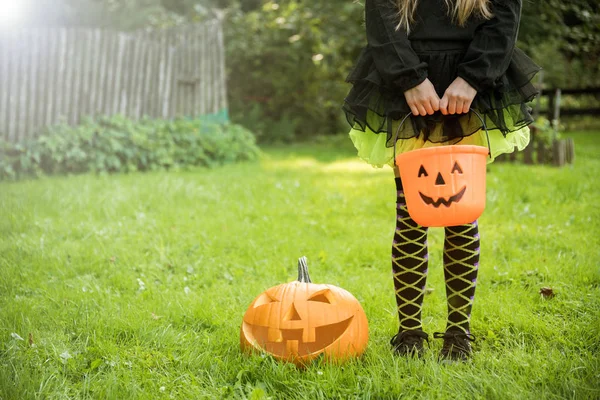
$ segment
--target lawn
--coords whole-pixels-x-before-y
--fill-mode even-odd
[[[388,343],[397,328],[391,273],[390,248],[394,228],[395,190],[390,169],[376,170],[357,160],[346,138],[301,145],[268,148],[259,162],[183,172],[159,172],[109,176],[84,175],[0,183],[0,399],[95,399],[298,398],[598,399],[600,390],[600,132],[569,134],[575,139],[577,156],[574,167],[529,166],[500,163],[489,166],[487,208],[480,220],[482,260],[472,320],[476,354],[470,363],[447,365],[436,362],[441,343],[433,339],[423,361],[394,357]],[[303,370],[261,355],[247,356],[239,351],[239,329],[245,309],[265,288],[296,279],[296,259],[307,255],[313,282],[335,284],[353,293],[363,306],[370,322],[370,343],[363,358],[340,366],[318,362]],[[429,230],[430,259],[429,290],[423,313],[426,332],[443,331],[446,311],[441,255],[443,229]],[[538,293],[542,287],[551,287],[556,296],[545,299]]]

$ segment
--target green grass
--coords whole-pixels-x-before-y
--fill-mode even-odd
[[[191,172],[61,177],[0,184],[0,399],[127,398],[367,398],[600,399],[600,156],[600,133],[574,133],[577,153],[576,166],[561,168],[500,164],[489,166],[487,207],[480,221],[483,254],[471,328],[478,339],[472,363],[442,366],[435,359],[442,343],[433,340],[424,361],[400,359],[391,354],[388,342],[397,329],[389,256],[394,223],[395,193],[391,171],[373,169],[357,160],[346,138],[309,145],[270,148],[262,161]],[[339,367],[318,362],[303,371],[265,357],[240,354],[239,329],[243,314],[252,300],[266,288],[295,279],[297,257],[307,255],[313,282],[337,284],[353,293],[363,305],[370,322],[370,343],[363,358]],[[446,308],[441,263],[442,229],[432,229],[429,234],[430,268],[428,286],[434,290],[425,298],[424,325],[429,334],[444,329]],[[538,291],[548,285],[557,295],[543,300]]]

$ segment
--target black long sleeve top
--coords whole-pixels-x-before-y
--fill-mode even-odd
[[[368,48],[372,55],[376,68],[386,85],[403,92],[419,84],[427,78],[428,65],[413,48],[416,43],[464,43],[465,52],[456,72],[460,76],[479,92],[494,88],[496,81],[506,72],[515,48],[521,11],[521,0],[491,0],[492,18],[487,20],[471,18],[463,28],[453,23],[448,14],[444,0],[420,0],[416,12],[416,20],[408,34],[404,28],[396,29],[398,23],[397,10],[394,0],[366,0],[365,7],[366,28]]]

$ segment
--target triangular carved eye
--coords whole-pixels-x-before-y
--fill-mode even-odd
[[[459,162],[455,162],[455,163],[451,171],[451,173],[456,173],[454,172],[461,174],[463,173],[462,169],[461,169],[459,164],[457,163]]]
[[[256,308],[263,305],[280,301],[267,294],[268,293],[264,293],[260,295],[260,297],[255,301],[254,306],[254,308]]]
[[[308,297],[308,301],[312,301],[321,302],[329,304],[333,303],[330,299],[329,290],[325,290],[325,291],[318,292],[309,298]]]
[[[286,314],[283,319],[285,321],[295,321],[300,320],[302,319],[293,303],[290,308]]]
[[[424,175],[426,178],[428,175],[424,167],[423,166],[422,164],[418,172],[418,177],[420,177]]]

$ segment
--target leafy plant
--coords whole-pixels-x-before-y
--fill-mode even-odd
[[[239,161],[255,159],[259,154],[254,135],[243,127],[233,124],[215,124],[193,119],[177,119],[172,121],[147,119],[134,121],[121,116],[87,119],[81,124],[74,127],[63,124],[53,126],[36,139],[24,144],[13,144],[6,142],[0,142],[0,179],[15,178],[28,175],[97,172],[107,173],[186,168],[192,166],[202,166],[211,167]]]

